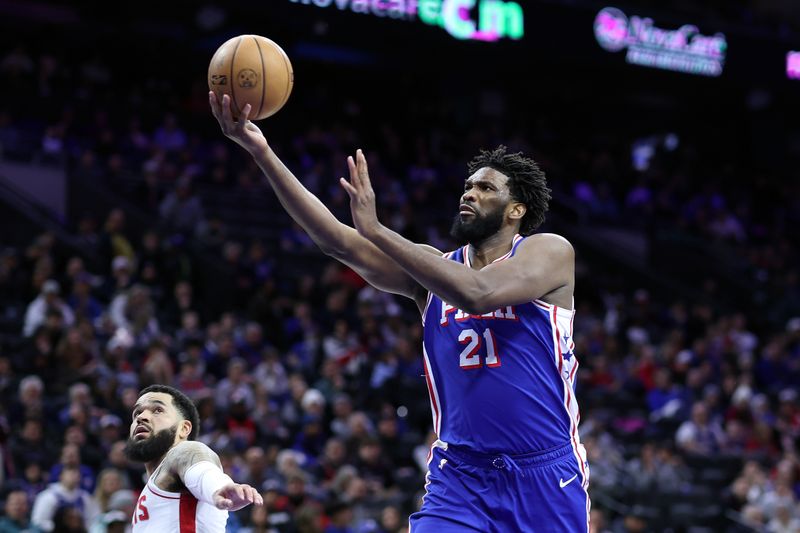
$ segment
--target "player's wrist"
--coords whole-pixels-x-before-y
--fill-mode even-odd
[[[197,499],[211,504],[215,504],[214,497],[224,488],[228,485],[234,483],[230,476],[224,473],[220,467],[209,461],[201,461],[190,466],[185,472],[183,478],[184,484],[187,488]]]

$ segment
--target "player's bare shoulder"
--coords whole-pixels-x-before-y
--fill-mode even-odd
[[[521,257],[534,256],[542,257],[542,254],[546,254],[554,260],[565,265],[574,265],[575,252],[573,246],[567,239],[560,235],[552,233],[537,233],[527,237],[520,245],[518,253]]]
[[[170,491],[176,492],[183,488],[181,477],[190,466],[201,461],[209,461],[221,467],[218,455],[205,444],[198,441],[183,441],[172,447],[165,455],[159,467],[159,472],[154,481],[159,488]]]
[[[196,441],[185,441],[177,444],[169,451],[165,457],[165,462],[169,458],[167,465],[171,471],[182,473],[190,466],[201,461],[209,461],[221,467],[221,464],[218,456],[212,449],[202,442]]]

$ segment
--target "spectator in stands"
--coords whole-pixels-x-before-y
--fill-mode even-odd
[[[102,297],[104,301],[112,300],[129,289],[134,282],[132,260],[126,256],[122,255],[117,255],[110,261],[111,271],[111,276],[107,278],[102,289]]]
[[[80,273],[74,279],[72,291],[66,302],[74,313],[77,318],[84,318],[93,323],[99,318],[102,313],[103,308],[97,299],[91,294],[92,286],[92,276],[87,273]]]
[[[651,419],[655,421],[662,419],[669,419],[679,416],[681,410],[685,408],[683,395],[680,387],[673,382],[671,373],[669,369],[665,367],[660,367],[655,370],[654,379],[654,387],[647,393],[647,402],[651,412]]]
[[[93,492],[95,485],[95,474],[89,466],[81,463],[80,450],[76,444],[65,444],[62,448],[59,462],[54,465],[50,471],[50,482],[55,483],[59,481],[61,477],[61,473],[64,469],[73,468],[79,471],[80,480],[79,484],[80,488],[88,492]]]
[[[25,472],[27,464],[36,464],[46,468],[52,463],[54,452],[49,440],[45,437],[41,419],[35,418],[30,418],[24,421],[21,431],[12,437],[9,448],[16,472]]]
[[[137,347],[144,348],[158,337],[160,330],[158,321],[155,315],[155,308],[147,288],[141,285],[136,284],[126,291],[117,294],[110,306],[110,314],[115,327],[127,330],[132,336]]]
[[[32,336],[36,330],[46,322],[48,311],[56,311],[60,313],[64,326],[69,327],[74,323],[75,317],[72,309],[59,297],[61,289],[59,283],[53,279],[49,279],[43,283],[41,291],[37,297],[30,303],[26,311],[23,333],[26,337]]]
[[[90,493],[80,487],[80,472],[77,467],[67,466],[60,473],[59,481],[51,484],[48,488],[39,494],[34,502],[32,514],[32,524],[46,532],[53,531],[58,512],[65,508],[73,508],[80,512],[84,526],[88,529],[98,513],[97,505]]]
[[[162,124],[156,130],[153,136],[153,145],[157,146],[167,151],[180,151],[185,147],[188,141],[187,135],[180,127],[176,116],[170,113],[166,115]]]
[[[710,419],[707,407],[704,402],[699,401],[692,406],[691,419],[681,424],[675,436],[676,442],[680,449],[686,452],[701,455],[710,455],[718,453],[725,444],[725,435],[718,423]]]
[[[179,179],[174,190],[166,196],[159,206],[159,212],[164,229],[169,234],[178,234],[188,237],[202,234],[204,222],[203,209],[199,198],[193,193],[191,185],[191,178],[184,176]]]
[[[769,533],[797,533],[800,529],[800,519],[797,515],[797,505],[784,503],[778,505],[774,510],[774,517],[767,523],[766,528]]]
[[[110,503],[112,495],[123,488],[123,480],[122,476],[118,470],[114,468],[105,468],[98,473],[96,487],[93,496],[98,506],[98,511],[102,514],[111,510]]]
[[[5,516],[0,517],[0,533],[23,533],[28,532],[33,533],[29,515],[30,506],[26,492],[22,490],[11,490],[6,496],[4,511]]]
[[[135,259],[135,253],[133,245],[125,234],[125,227],[126,219],[124,211],[116,207],[110,211],[105,222],[104,227],[99,239],[98,247],[98,251],[103,259],[105,265],[112,266],[112,261],[118,257],[125,257],[128,261],[128,267]],[[124,288],[120,286],[118,279],[117,288]]]
[[[236,358],[230,361],[228,365],[227,377],[221,380],[216,386],[215,403],[218,409],[225,410],[229,409],[235,397],[243,403],[247,410],[252,410],[255,405],[255,397],[254,392],[250,383],[250,378],[246,372],[246,364],[242,359]]]

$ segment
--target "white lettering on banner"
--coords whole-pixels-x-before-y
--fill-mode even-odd
[[[697,26],[685,24],[675,30],[668,30],[656,27],[652,19],[635,16],[628,17],[619,9],[612,7],[605,7],[597,15],[594,22],[594,31],[597,42],[606,50],[614,52],[627,48],[626,60],[628,63],[706,76],[718,76],[722,74],[727,48],[727,42],[723,33],[717,33],[711,36],[701,35]]]

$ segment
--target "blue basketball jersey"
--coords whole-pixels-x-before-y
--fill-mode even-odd
[[[424,361],[435,430],[441,442],[488,453],[522,454],[551,449],[570,443],[580,464],[585,464],[577,430],[580,417],[574,389],[578,363],[573,351],[572,329],[574,312],[538,300],[501,308],[482,315],[469,315],[430,293],[423,315],[424,333]],[[469,244],[444,255],[469,267]],[[510,252],[496,261],[512,257],[524,238],[516,235]]]

